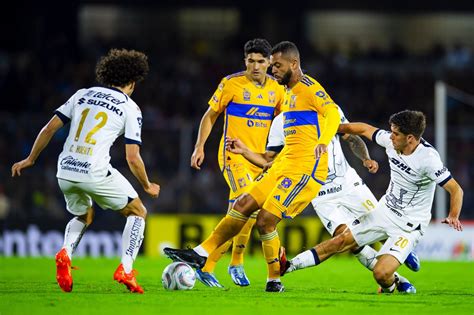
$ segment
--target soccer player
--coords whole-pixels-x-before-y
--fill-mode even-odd
[[[143,289],[136,281],[133,265],[144,237],[146,210],[137,193],[127,179],[110,165],[110,148],[119,135],[125,134],[126,159],[130,169],[142,186],[145,192],[154,198],[159,196],[160,186],[149,181],[140,153],[142,118],[141,110],[130,97],[138,82],[144,79],[149,70],[147,56],[139,51],[112,49],[100,59],[96,66],[96,79],[102,86],[80,89],[64,104],[58,108],[52,118],[39,133],[28,157],[12,166],[12,177],[21,175],[22,170],[32,166],[55,133],[66,124],[70,122],[70,131],[58,159],[57,178],[66,202],[67,210],[75,216],[66,226],[63,248],[56,254],[57,281],[62,290],[66,292],[72,291],[73,283],[71,272],[71,261],[73,253],[87,227],[92,223],[94,214],[93,200],[102,208],[117,211],[127,218],[122,237],[122,253],[121,262],[114,274],[114,280],[124,284],[131,292],[144,293]]]
[[[167,248],[163,250],[172,260],[183,261],[199,268],[204,265],[210,253],[237,234],[247,222],[252,213],[259,209],[256,224],[261,238],[264,256],[267,263],[268,272],[266,292],[282,292],[284,288],[280,280],[280,268],[279,259],[280,241],[276,227],[279,221],[286,216],[292,218],[298,215],[317,194],[327,177],[328,160],[327,147],[337,130],[340,118],[336,105],[318,82],[301,71],[299,51],[294,43],[285,41],[273,46],[271,58],[272,72],[278,83],[287,87],[284,108],[286,144],[279,157],[270,170],[258,177],[248,192],[243,194],[237,199],[232,208],[216,227],[209,237],[195,248],[186,250]]]
[[[347,141],[352,151],[362,162],[365,167],[372,173],[376,173],[378,169],[378,163],[371,159],[365,143],[359,136],[347,134],[342,135],[336,134],[328,146],[328,176],[324,185],[316,198],[312,200],[312,204],[323,225],[331,236],[339,235],[346,229],[347,225],[374,208],[377,202],[375,197],[356,172],[349,164],[341,147],[340,139]],[[283,114],[280,114],[273,120],[268,139],[267,150],[263,155],[253,152],[239,139],[226,138],[226,149],[236,154],[241,154],[247,159],[256,165],[262,167],[275,159],[284,146]],[[356,249],[351,250],[363,266],[372,271],[377,261],[377,251],[367,245]],[[401,292],[412,293],[416,290],[405,277],[397,275],[401,281],[397,289]],[[406,261],[408,267],[415,271],[419,270],[419,261],[417,255],[411,252]],[[338,107],[342,123],[348,122],[340,107]]]
[[[232,209],[235,199],[243,193],[248,191],[250,186],[261,170],[241,156],[226,151],[224,147],[224,140],[226,136],[243,138],[255,152],[264,152],[270,126],[276,112],[280,112],[280,108],[284,97],[284,89],[278,84],[276,80],[267,74],[267,70],[270,65],[270,57],[271,47],[266,39],[251,39],[244,46],[244,59],[247,70],[224,77],[221,81],[217,89],[209,101],[209,107],[202,118],[194,151],[191,158],[191,166],[199,170],[204,160],[204,146],[216,120],[220,114],[224,113],[224,124],[223,133],[218,152],[218,161],[224,177],[230,189],[228,211]],[[228,269],[234,284],[241,286],[248,286],[250,282],[243,269],[244,251],[250,237],[252,228],[255,223],[257,211],[249,216],[250,217],[245,225],[233,239],[232,257]],[[202,269],[197,269],[197,278],[207,286],[216,287],[223,287],[213,273],[216,264],[232,243],[231,239],[212,252],[209,256],[205,265]]]
[[[340,124],[339,132],[360,135],[372,140],[385,148],[391,170],[390,183],[386,193],[373,210],[353,221],[344,232],[298,255],[290,261],[282,262],[282,274],[319,264],[335,254],[373,243],[380,240],[387,239],[378,254],[378,260],[373,269],[374,278],[380,286],[380,292],[392,293],[399,283],[399,278],[395,273],[424,234],[431,218],[431,209],[436,183],[450,193],[450,209],[448,217],[441,221],[462,232],[462,225],[458,218],[462,207],[463,191],[442,162],[437,151],[421,137],[426,127],[425,115],[418,111],[405,110],[392,115],[389,120],[391,131],[385,131],[364,123]]]

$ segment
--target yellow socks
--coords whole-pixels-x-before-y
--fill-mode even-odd
[[[280,241],[277,230],[274,230],[273,232],[266,234],[260,236],[262,243],[262,245],[264,256],[267,262],[268,274],[268,280],[276,280],[280,278],[280,270],[279,257]]]
[[[239,234],[234,237],[233,240],[232,258],[230,264],[231,266],[239,265],[243,265],[244,259],[244,254],[246,247],[251,235],[252,229],[256,221],[256,216],[258,212],[253,213],[239,233]]]
[[[230,246],[231,246],[232,242],[233,241],[229,240],[212,252],[208,257],[205,265],[202,269],[203,272],[207,272],[211,273],[215,270],[215,266],[222,256],[226,253]]]
[[[237,235],[249,218],[237,211],[233,209],[228,212],[228,213],[219,223],[211,234],[201,245],[208,253],[212,253],[219,247],[236,235]]]

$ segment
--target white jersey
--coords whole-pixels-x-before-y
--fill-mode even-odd
[[[318,194],[318,200],[327,198],[331,198],[339,193],[343,195],[345,189],[351,188],[355,185],[361,185],[362,181],[360,177],[354,169],[349,164],[344,155],[340,142],[340,137],[337,133],[332,139],[328,146],[328,175],[325,183]],[[280,152],[285,144],[284,140],[283,121],[283,115],[280,114],[274,118],[269,133],[267,148],[268,151]],[[341,119],[341,123],[349,123],[339,106],[338,108]]]
[[[443,164],[437,151],[423,139],[412,154],[406,155],[396,152],[390,139],[391,132],[379,129],[373,134],[373,140],[380,145],[386,148],[386,153],[388,158],[391,171],[390,178],[390,183],[385,195],[381,198],[380,202],[384,202],[386,206],[390,209],[394,220],[403,226],[408,222],[408,226],[414,228],[421,224],[423,228],[428,225],[431,218],[431,208],[434,196],[436,184],[443,186],[451,177],[449,170]]]
[[[119,135],[125,134],[125,144],[141,144],[141,133],[142,117],[140,109],[132,99],[118,89],[101,87],[94,87],[87,89],[80,89],[64,104],[54,112],[65,124],[71,122],[70,131],[58,160],[57,178],[78,182],[98,182],[109,174],[112,168],[110,164],[110,148]]]

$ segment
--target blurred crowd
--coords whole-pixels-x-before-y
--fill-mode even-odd
[[[222,128],[222,117],[217,123],[206,146],[206,158],[202,171],[183,169],[183,162],[188,166],[200,119],[207,107],[207,102],[224,75],[244,70],[242,47],[245,41],[230,41],[222,44],[219,51],[203,42],[195,41],[168,49],[148,45],[136,46],[125,43],[109,43],[92,49],[71,48],[66,39],[59,38],[46,44],[41,51],[0,51],[0,90],[3,104],[0,115],[0,170],[3,178],[0,184],[0,219],[6,222],[19,220],[34,222],[41,219],[63,219],[70,216],[65,209],[65,204],[56,180],[56,160],[68,131],[66,127],[57,134],[38,160],[34,167],[25,171],[20,178],[10,179],[10,168],[13,163],[27,156],[37,133],[51,117],[54,110],[66,101],[78,88],[94,86],[94,67],[97,59],[111,47],[139,48],[149,55],[151,71],[147,79],[138,85],[133,98],[141,108],[144,116],[142,153],[151,178],[161,184],[161,196],[155,200],[148,199],[143,193],[126,165],[123,141],[119,139],[112,150],[112,164],[132,182],[144,201],[150,213],[224,213],[227,206],[228,188],[219,171],[217,160],[217,148]],[[297,42],[301,52],[303,69],[321,83],[351,121],[365,121],[387,129],[390,114],[407,108],[421,110],[427,114],[428,127],[424,138],[434,145],[434,84],[436,80],[443,80],[458,89],[474,95],[474,57],[470,49],[460,44],[449,47],[438,45],[423,53],[414,54],[395,44],[389,49],[376,49],[361,50],[355,43],[349,51],[342,51],[335,46],[324,53],[317,48]],[[449,98],[448,105],[449,132],[448,137],[448,158],[445,162],[464,189],[465,197],[462,218],[474,219],[474,199],[469,192],[473,191],[474,166],[471,162],[474,157],[473,125],[474,111],[472,106]],[[377,175],[369,175],[347,149],[346,155],[379,199],[388,185],[388,165],[383,150],[371,143],[367,143],[372,156],[379,161],[381,168]]]

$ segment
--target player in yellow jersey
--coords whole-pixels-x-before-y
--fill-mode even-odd
[[[261,170],[241,156],[226,151],[224,145],[225,136],[238,137],[245,139],[255,151],[262,153],[266,151],[266,143],[272,119],[279,111],[284,98],[284,90],[275,79],[267,74],[267,70],[270,65],[270,58],[271,47],[266,39],[254,39],[248,41],[244,47],[244,53],[246,70],[224,77],[209,102],[209,107],[203,116],[200,124],[198,136],[194,151],[191,158],[191,166],[199,170],[204,158],[204,145],[218,116],[222,113],[224,114],[224,127],[218,155],[219,165],[230,190],[228,211],[232,209],[232,205],[237,197],[247,191]],[[233,239],[232,258],[228,270],[235,284],[247,287],[250,283],[243,269],[243,255],[258,213],[254,212],[250,217],[246,224]],[[216,263],[228,249],[232,243],[231,239],[211,253],[204,267],[197,270],[197,278],[206,285],[214,287],[223,287],[213,273]]]
[[[261,237],[264,256],[267,262],[268,272],[266,292],[282,292],[284,288],[280,280],[280,264],[279,257],[280,241],[276,228],[281,218],[292,218],[299,214],[317,195],[326,178],[328,169],[327,146],[335,134],[340,122],[340,117],[336,105],[318,82],[301,71],[299,51],[294,43],[285,41],[278,44],[272,49],[271,62],[273,74],[278,83],[287,87],[284,106],[284,120],[285,146],[280,155],[269,170],[258,177],[248,192],[243,194],[237,199],[232,208],[216,227],[209,237],[195,248],[185,250],[165,248],[164,253],[174,260],[183,261],[199,268],[204,265],[210,253],[223,244],[239,232],[249,219],[250,215],[257,209],[261,209],[258,215],[256,224]]]

